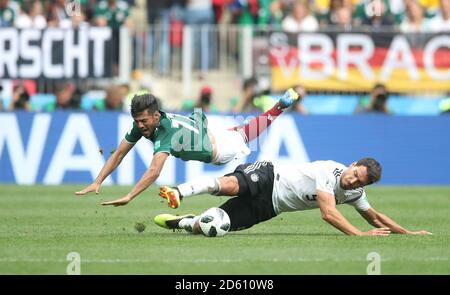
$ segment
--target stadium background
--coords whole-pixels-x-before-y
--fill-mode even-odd
[[[348,164],[361,157],[374,156],[384,167],[383,178],[373,193],[378,197],[386,192],[396,198],[398,207],[404,206],[409,195],[416,195],[414,210],[424,207],[421,193],[436,201],[432,218],[423,212],[415,223],[432,226],[431,219],[443,225],[449,214],[437,210],[448,208],[448,194],[450,157],[449,118],[450,66],[450,4],[446,1],[368,1],[362,0],[312,1],[95,1],[1,1],[0,6],[0,168],[0,193],[4,216],[10,216],[1,233],[13,239],[14,233],[5,226],[15,224],[15,218],[28,213],[19,208],[24,200],[30,200],[38,207],[57,198],[71,198],[75,187],[66,185],[91,183],[132,122],[129,115],[130,93],[140,90],[148,90],[160,98],[165,112],[187,113],[195,107],[202,107],[213,125],[229,127],[266,109],[289,87],[301,84],[306,93],[302,105],[283,114],[253,146],[254,152],[245,160],[270,159],[288,162],[300,162],[329,159]],[[107,192],[110,198],[136,182],[151,160],[151,142],[141,140],[105,185],[116,185]],[[175,184],[200,175],[220,175],[233,169],[238,162],[219,167],[170,158],[156,184]],[[33,268],[25,257],[16,253],[5,239],[2,273],[47,273],[46,268]],[[379,82],[387,87],[386,109],[382,111],[371,109],[371,90]],[[429,272],[448,273],[448,245],[434,243],[438,266]],[[148,211],[138,211],[135,216],[145,219],[166,209],[147,199]],[[206,201],[194,200],[191,208],[200,211],[209,206],[221,204],[205,196]],[[136,218],[125,218],[134,211],[126,208],[118,221],[109,223],[113,228],[122,222],[132,224]],[[415,263],[413,268],[403,266],[394,268],[393,273],[406,272],[420,273],[424,269]],[[83,216],[95,217],[87,203],[82,204]],[[301,20],[296,24],[287,21],[296,10]],[[111,272],[146,272],[142,270],[114,268]],[[273,230],[285,232],[282,221],[276,221]],[[330,268],[313,268],[313,273],[330,273]],[[16,228],[26,236],[28,221]],[[307,268],[293,269],[289,273],[307,273]],[[22,244],[25,253],[37,244]],[[101,267],[90,270],[94,273],[110,272]],[[252,272],[250,268],[237,269],[237,273]],[[211,98],[208,104],[201,103],[201,97]],[[48,273],[58,273],[58,268],[50,267]],[[74,201],[63,201],[72,206],[80,206]],[[147,195],[157,195],[154,186]],[[41,229],[30,235],[41,237]],[[56,258],[49,263],[65,264]],[[61,221],[50,211],[44,213]],[[390,203],[381,197],[381,205]],[[436,231],[448,232],[444,226]],[[55,235],[63,233],[51,228]],[[157,234],[162,232],[149,226]],[[169,267],[161,272],[171,272]]]

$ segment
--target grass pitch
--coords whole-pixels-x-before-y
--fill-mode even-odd
[[[0,274],[65,274],[69,263],[67,257],[70,252],[78,252],[81,258],[81,274],[365,274],[369,263],[367,257],[370,252],[377,252],[381,258],[381,274],[450,274],[450,187],[371,187],[367,189],[371,205],[409,229],[425,229],[434,233],[430,236],[392,235],[388,237],[354,237],[346,236],[321,220],[319,210],[285,213],[245,231],[234,232],[220,238],[210,238],[165,230],[153,224],[153,216],[162,213],[199,213],[210,207],[218,206],[225,201],[225,197],[200,196],[187,199],[178,210],[171,210],[158,195],[155,185],[125,207],[102,207],[99,202],[117,198],[127,193],[130,187],[103,187],[101,193],[78,197],[73,194],[83,186],[26,186],[0,185]],[[341,204],[338,209],[357,227],[366,230],[371,228],[351,206]],[[136,228],[137,223],[145,224],[145,230],[139,234]]]

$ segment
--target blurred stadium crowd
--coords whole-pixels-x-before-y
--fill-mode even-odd
[[[314,31],[328,27],[348,30],[356,26],[367,25],[374,29],[385,26],[390,26],[403,32],[427,32],[450,31],[450,0],[300,0],[147,0],[142,3],[147,11],[147,20],[149,24],[154,24],[169,16],[172,22],[180,21],[187,24],[229,24],[274,26],[289,32],[306,31]],[[130,27],[134,25],[129,12],[136,7],[138,0],[104,0],[100,1],[84,0],[73,1],[61,0],[44,1],[40,0],[0,0],[0,27],[36,28],[57,27],[76,27],[88,25],[119,27],[125,25]],[[70,13],[66,6],[76,2],[80,4],[77,13]]]
[[[102,1],[82,0],[76,1],[54,0],[49,1],[33,0],[0,0],[0,27],[32,28],[43,29],[50,27],[69,28],[79,28],[83,26],[108,26],[115,29],[125,26],[131,29],[146,25],[150,27],[168,23],[172,29],[183,24],[194,25],[234,24],[239,25],[250,25],[292,32],[305,32],[335,30],[344,31],[365,28],[370,31],[395,31],[408,33],[415,32],[431,33],[438,32],[450,32],[450,0],[259,0],[145,0],[140,1],[106,0]],[[80,89],[74,81],[57,81],[51,91],[45,91],[49,98],[48,103],[41,106],[39,110],[48,111],[63,109],[127,110],[127,101],[131,86],[123,83],[117,83],[102,90],[104,99],[98,100],[88,106],[83,106],[82,98],[87,89]],[[8,104],[0,99],[0,110],[35,110],[30,103],[30,97],[39,93],[34,80],[16,80],[2,85],[11,89]],[[256,78],[242,80],[241,98],[228,109],[220,111],[257,111],[265,109],[266,97],[271,94],[258,91]],[[388,91],[382,84],[374,86],[373,91],[359,100],[355,112],[375,111],[390,113],[386,106],[389,95]],[[213,102],[214,85],[206,85],[200,89],[198,99],[182,101],[181,109],[188,110],[198,106],[208,111],[219,111]],[[144,24],[133,18],[133,10],[146,9]],[[300,104],[292,109],[307,115],[307,108]],[[299,85],[297,90],[306,98],[306,89]],[[80,6],[69,6],[77,2]]]

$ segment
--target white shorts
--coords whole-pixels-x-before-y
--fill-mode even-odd
[[[250,150],[239,132],[233,130],[219,129],[212,129],[210,131],[214,137],[215,141],[216,149],[216,155],[212,162],[214,164],[218,165],[222,165],[227,163],[233,160],[242,158],[250,154]]]

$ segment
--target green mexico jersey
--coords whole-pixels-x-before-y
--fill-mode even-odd
[[[13,27],[15,22],[15,20],[16,18],[14,9],[9,6],[5,7],[7,8],[0,8],[0,27]]]
[[[110,6],[108,5],[108,1],[103,0],[98,2],[95,9],[95,17],[100,16],[105,17],[108,22],[108,26],[114,28],[118,28],[124,23],[126,19],[129,15],[129,9],[128,4],[124,1],[117,1],[115,10],[111,10]]]
[[[203,113],[193,113],[188,117],[175,114],[167,113],[160,111],[161,114],[160,123],[148,139],[153,142],[154,148],[154,154],[161,152],[165,152],[170,154],[185,161],[191,160],[195,160],[208,163],[212,161],[212,146],[207,133],[207,119]],[[135,122],[133,122],[133,126],[125,136],[125,140],[132,144],[134,144],[143,136],[140,131]]]

